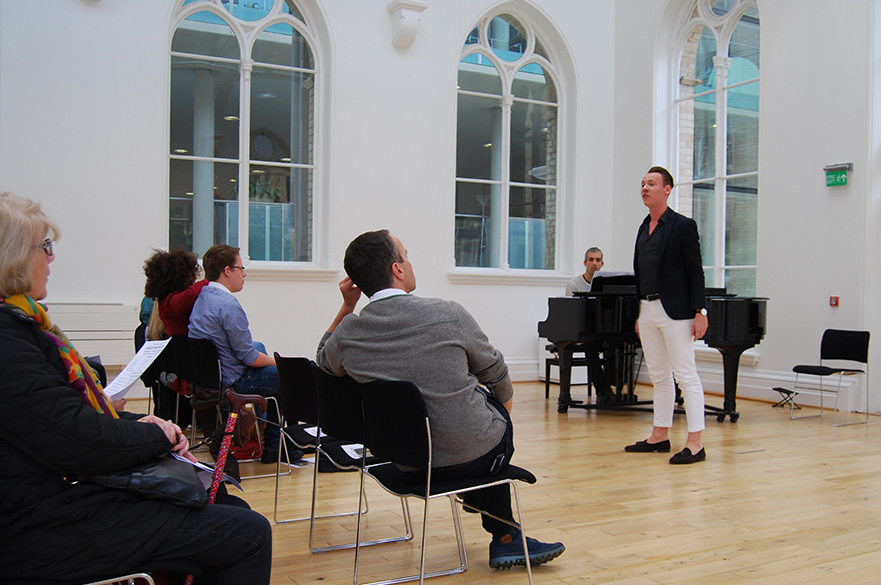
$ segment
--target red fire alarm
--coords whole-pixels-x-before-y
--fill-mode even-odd
[[[840,298],[837,296],[830,296],[829,303],[830,307],[838,307],[839,305]]]

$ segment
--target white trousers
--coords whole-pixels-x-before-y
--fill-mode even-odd
[[[692,319],[678,320],[670,319],[659,300],[641,300],[638,322],[640,338],[644,356],[654,389],[653,409],[654,415],[654,426],[668,428],[672,427],[675,404],[674,376],[682,392],[689,433],[702,431],[705,427],[704,394],[695,361]]]

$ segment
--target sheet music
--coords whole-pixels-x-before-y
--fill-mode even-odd
[[[164,349],[171,340],[170,338],[162,341],[147,341],[141,348],[129,363],[103,391],[111,400],[117,400],[123,397],[139,378],[139,377]]]

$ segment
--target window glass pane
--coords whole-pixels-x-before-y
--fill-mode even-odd
[[[251,159],[255,160],[305,164],[312,164],[312,134],[313,78],[311,74],[255,66],[252,74],[251,121]]]
[[[261,165],[251,165],[249,183],[249,255],[252,260],[283,261],[309,260],[310,225],[308,219],[311,215],[311,170]]]
[[[712,6],[712,10],[715,14],[719,15],[723,15],[728,13],[736,3],[738,0],[715,0]]]
[[[296,6],[292,0],[284,0],[283,9],[283,13],[290,14],[298,19],[303,22],[305,22],[304,18],[298,7]]]
[[[704,266],[714,266],[715,214],[715,204],[714,183],[700,183],[692,185],[693,193],[693,218],[697,223],[700,239],[702,262]],[[684,185],[679,185],[681,199]]]
[[[240,55],[238,42],[231,28],[221,17],[209,12],[199,12],[189,16],[178,28],[173,36],[171,51],[176,52],[221,57],[233,59],[238,59]]]
[[[756,296],[756,268],[752,268],[728,269],[725,270],[725,284],[726,292],[742,296]]]
[[[539,39],[535,39],[534,53],[540,55],[549,61],[550,61],[547,52],[544,48]]]
[[[458,99],[457,138],[457,176],[461,178],[470,178],[499,180],[501,176],[501,107],[499,99],[459,94]]]
[[[493,52],[500,58],[509,62],[518,60],[526,50],[527,42],[523,27],[514,16],[505,14],[492,19],[490,26],[489,41]]]
[[[679,87],[680,97],[686,98],[706,91],[715,87],[716,82],[713,58],[716,54],[716,40],[712,30],[704,26],[699,25],[694,28],[685,43],[680,62],[680,83]]]
[[[496,68],[486,56],[479,53],[475,53],[465,57],[459,64],[457,89],[502,96],[501,78]]]
[[[172,56],[171,73],[170,152],[173,154],[238,159],[239,123],[239,71],[234,65]]]
[[[679,102],[679,182],[712,178],[715,174],[715,133],[716,129],[715,114],[715,92],[698,99]]]
[[[187,249],[202,255],[212,245],[223,243],[238,247],[238,221],[237,208],[233,205],[237,196],[237,164],[172,159],[170,163],[170,229],[169,244],[171,248],[182,245]]]
[[[557,107],[516,101],[512,104],[511,119],[510,176],[512,182],[545,184],[552,185],[556,184],[556,125]]]
[[[512,186],[510,196],[509,223],[509,240],[508,261],[511,268],[538,269],[554,269],[554,248],[556,225],[555,218],[556,202],[554,189]]]
[[[221,0],[221,2],[228,11],[236,17],[244,21],[256,21],[265,17],[274,4],[275,0]]]
[[[466,38],[465,42],[465,46],[476,44],[480,44],[479,33],[479,26],[473,29]]]
[[[262,31],[255,41],[252,51],[252,57],[256,62],[308,69],[314,68],[311,52],[308,45],[302,35],[289,24],[275,24]]]
[[[480,267],[498,266],[498,253],[499,231],[498,214],[501,198],[501,186],[497,184],[484,184],[457,182],[456,187],[455,257],[457,266]]]
[[[749,176],[727,181],[726,194],[726,235],[725,262],[726,266],[756,265],[757,219],[757,176]]]
[[[750,172],[756,172],[758,168],[758,104],[759,82],[745,85],[730,89],[728,93],[727,128],[727,162],[729,175]]]
[[[744,64],[738,65],[738,71],[735,71],[735,65],[732,61],[732,69],[729,73],[729,83],[734,83],[758,77],[760,68],[759,49],[760,31],[758,18],[747,13],[740,20],[734,30],[729,45],[729,56],[733,60],[740,60],[752,66],[750,68]]]
[[[557,102],[557,93],[552,78],[546,74],[543,68],[538,63],[530,63],[518,70],[512,84],[512,92],[515,97],[540,101]]]

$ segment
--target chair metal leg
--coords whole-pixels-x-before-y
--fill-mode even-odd
[[[135,585],[141,584],[156,585],[153,579],[148,573],[136,573],[111,579],[88,583],[87,585],[120,585],[124,584]]]
[[[834,427],[847,426],[859,424],[867,424],[869,415],[868,406],[868,375],[866,375],[866,400],[865,419],[856,421],[836,424],[836,417],[838,410],[838,398],[840,395],[841,380],[844,375],[839,375],[839,383],[833,414],[832,426]]]
[[[287,469],[285,473],[272,473],[243,476],[241,480],[273,477],[277,477],[281,475],[291,475],[293,466],[290,460],[289,454],[287,446],[287,441],[280,440],[279,451],[279,460],[277,468],[280,466],[281,457],[281,453],[284,452]],[[280,408],[278,401],[274,396],[269,396],[265,398],[274,405],[280,425],[283,420],[281,415]],[[262,438],[260,433],[258,424],[256,428],[258,442],[262,445]],[[275,424],[267,419],[266,424]]]
[[[368,513],[367,497],[363,487],[363,472],[359,473],[361,485],[359,496],[358,512],[344,513],[322,516],[316,516],[317,496],[318,453],[317,451],[313,482],[312,514],[310,520],[310,534],[309,543],[311,552],[316,553],[355,548],[357,562],[359,546],[369,546],[386,543],[407,541],[413,538],[412,522],[409,511],[409,503],[406,497],[400,497],[403,518],[405,526],[405,532],[404,536],[398,536],[372,540],[359,543],[360,535],[361,517]],[[323,547],[317,547],[314,542],[315,526],[315,520],[349,515],[358,516],[355,542]]]
[[[818,414],[810,415],[794,416],[794,405],[795,407],[794,399],[790,404],[790,420],[796,420],[821,417],[823,416],[823,395],[822,380],[821,378],[819,391],[820,401],[820,413]],[[792,392],[793,394],[793,398],[798,395],[797,389],[798,387],[798,373],[796,373],[796,377]]]

